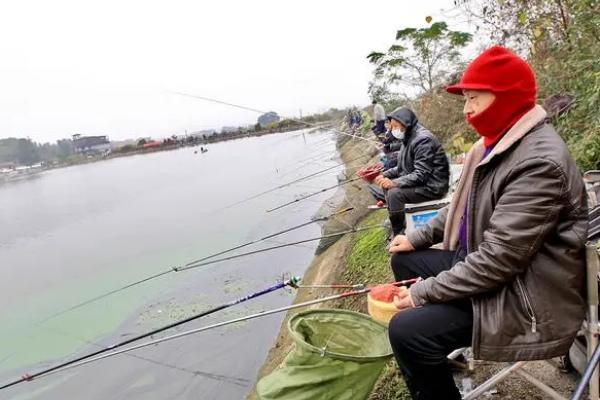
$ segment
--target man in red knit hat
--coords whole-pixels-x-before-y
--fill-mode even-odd
[[[414,285],[394,301],[400,312],[390,321],[389,334],[393,350],[414,399],[461,399],[445,357],[456,348],[472,346],[475,359],[506,361],[547,359],[566,354],[583,320],[585,312],[584,291],[585,263],[584,246],[587,230],[587,211],[585,190],[580,173],[564,142],[547,121],[544,109],[536,104],[536,83],[533,71],[524,60],[503,47],[495,46],[485,51],[469,65],[459,83],[447,88],[448,92],[465,96],[464,112],[469,123],[482,138],[473,147],[467,156],[461,178],[450,205],[423,229],[395,237],[390,248],[392,269],[397,280],[419,277],[425,279]],[[443,243],[443,250],[428,249],[435,243]]]

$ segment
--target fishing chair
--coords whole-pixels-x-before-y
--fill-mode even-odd
[[[600,332],[598,314],[599,291],[598,287],[600,266],[599,250],[596,244],[600,239],[600,206],[597,205],[600,198],[600,171],[590,171],[583,175],[587,188],[590,207],[588,241],[586,245],[586,271],[587,293],[587,316],[577,337],[566,358],[566,363],[570,365],[580,373],[584,370],[598,344],[598,336]],[[510,375],[515,373],[538,388],[545,394],[556,400],[567,400],[555,390],[523,369],[528,362],[520,361],[511,364],[495,374],[476,388],[463,394],[463,400],[473,400],[484,394]],[[597,365],[588,384],[589,400],[600,400],[600,377]],[[467,352],[468,348],[462,348],[451,353],[447,358],[452,361]],[[474,360],[467,358],[467,366],[469,370],[473,370],[475,366]]]

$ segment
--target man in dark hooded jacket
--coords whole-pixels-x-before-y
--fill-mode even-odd
[[[393,233],[395,235],[404,233],[406,223],[404,209],[405,203],[416,203],[443,198],[447,194],[449,183],[449,163],[442,146],[436,137],[432,133],[419,123],[417,117],[412,110],[401,106],[388,115],[392,134],[401,144],[397,158],[397,165],[377,177],[374,182],[378,187],[373,192],[379,191],[380,196],[385,196]]]

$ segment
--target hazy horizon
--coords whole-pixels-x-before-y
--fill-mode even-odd
[[[177,91],[213,98],[291,117],[324,111],[332,107],[363,106],[369,103],[367,88],[373,70],[365,56],[372,50],[388,49],[399,27],[425,26],[425,15],[439,16],[440,9],[452,7],[452,0],[436,0],[407,6],[397,1],[386,0],[359,6],[338,1],[325,2],[307,1],[300,6],[269,0],[250,3],[230,0],[208,4],[184,1],[155,4],[139,1],[108,1],[91,5],[69,0],[59,0],[55,2],[27,1],[5,4],[0,15],[0,32],[7,40],[0,43],[3,59],[0,68],[0,137],[28,137],[37,142],[50,142],[73,135],[106,135],[116,141],[146,137],[163,137],[195,131],[253,124],[259,115],[255,113],[173,94]]]

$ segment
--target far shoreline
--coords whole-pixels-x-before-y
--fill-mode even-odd
[[[281,133],[285,133],[303,130],[312,128],[309,134],[332,127],[332,122],[328,121],[303,127],[296,126],[292,127],[273,129],[250,133],[249,132],[235,133],[224,136],[220,134],[211,140],[212,136],[204,140],[195,143],[171,144],[148,148],[138,148],[132,151],[122,152],[112,151],[107,155],[90,155],[76,161],[68,162],[62,162],[55,164],[49,164],[34,168],[30,167],[22,172],[9,176],[6,174],[0,174],[0,185],[18,182],[37,176],[48,171],[99,162],[118,158],[141,155],[187,148],[191,148],[224,142]]]

